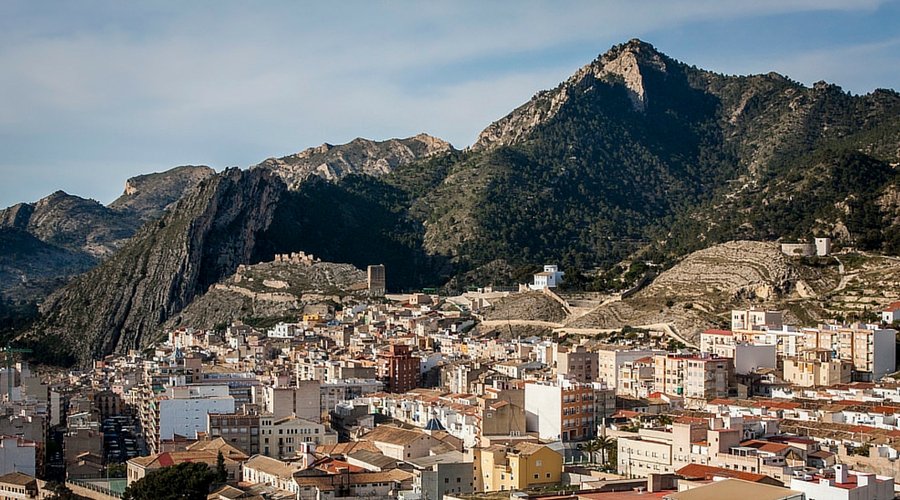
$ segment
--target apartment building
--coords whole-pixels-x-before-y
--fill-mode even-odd
[[[630,361],[626,361],[619,370],[618,383],[616,394],[623,396],[629,396],[637,398],[644,398],[648,397],[650,393],[654,392],[654,360],[650,355]]]
[[[783,324],[783,315],[782,311],[776,311],[751,308],[747,309],[732,310],[731,315],[731,330],[756,330],[768,327],[775,328],[781,328]]]
[[[563,378],[553,382],[530,382],[525,384],[525,409],[526,431],[537,432],[541,439],[572,441],[591,439],[596,435],[597,425],[614,412],[615,402],[615,391],[598,382],[588,384],[576,382]]]
[[[211,413],[207,415],[209,434],[210,438],[216,438],[221,437],[225,442],[249,455],[260,453],[260,415],[252,413],[220,414]]]
[[[826,386],[850,382],[852,378],[852,372],[853,364],[848,360],[841,359],[833,356],[833,351],[824,348],[805,349],[799,357],[783,358],[783,377],[785,381],[791,384],[803,387]]]
[[[272,416],[262,415],[260,419],[260,453],[265,456],[283,459],[292,457],[300,450],[302,445],[307,444],[319,445],[336,444],[338,439],[337,434],[320,423],[294,416],[278,418]]]
[[[896,330],[869,324],[858,323],[850,325],[820,325],[816,328],[807,328],[803,330],[805,348],[822,348],[832,350],[837,358],[851,362],[853,366],[853,379],[860,381],[870,381],[877,380],[896,370]]]
[[[708,422],[677,422],[672,425],[671,431],[662,429],[639,429],[637,436],[620,436],[617,440],[618,473],[630,477],[646,477],[651,474],[672,473],[689,464],[706,465],[740,471],[767,475],[782,482],[791,475],[786,458],[795,449],[787,445],[759,441],[744,441],[753,431],[740,417],[722,419],[715,418]]]
[[[146,387],[138,391],[137,396],[140,402],[139,415],[144,438],[151,453],[159,453],[161,441],[174,439],[176,435],[192,439],[196,438],[198,432],[208,433],[208,413],[230,414],[235,412],[235,402],[233,397],[229,395],[227,386],[201,385],[167,387],[166,392],[160,393]]]
[[[321,384],[315,380],[300,380],[295,387],[281,387],[265,386],[260,389],[260,396],[256,398],[256,402],[261,405],[264,413],[270,414],[276,419],[294,415],[315,422],[320,422],[322,414],[321,401]]]
[[[618,377],[619,371],[624,363],[648,356],[652,356],[664,354],[666,352],[661,350],[641,349],[622,349],[621,346],[603,346],[597,351],[598,359],[598,381],[605,382],[607,386],[614,388],[618,386]]]
[[[684,396],[686,400],[693,400],[705,404],[706,401],[719,397],[727,397],[731,388],[735,386],[734,379],[734,367],[732,359],[703,355],[692,355],[666,354],[654,356],[654,390],[659,392]]]
[[[411,347],[403,344],[392,344],[377,354],[378,377],[385,383],[385,390],[394,393],[405,393],[417,387],[420,376],[420,359],[412,355]]]
[[[0,475],[18,472],[34,477],[36,474],[37,447],[36,443],[17,436],[2,435],[0,438]]]
[[[599,357],[597,352],[591,352],[586,350],[584,346],[579,345],[565,349],[558,349],[556,357],[556,369],[558,374],[572,380],[583,383],[588,383],[596,381],[599,375]]]

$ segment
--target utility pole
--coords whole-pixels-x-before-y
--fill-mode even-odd
[[[12,395],[14,373],[12,368],[13,366],[13,356],[17,353],[29,353],[34,352],[30,349],[22,348],[15,348],[8,344],[4,347],[0,348],[0,352],[5,353],[7,376],[7,400],[12,401]]]

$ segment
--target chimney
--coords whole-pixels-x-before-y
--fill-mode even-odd
[[[843,464],[838,464],[834,466],[835,474],[835,482],[839,484],[847,483],[848,479],[848,470],[847,465]]]

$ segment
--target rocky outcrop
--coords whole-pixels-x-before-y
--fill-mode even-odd
[[[643,72],[650,71],[665,73],[666,65],[664,57],[649,44],[635,39],[627,43],[616,46],[579,70],[567,80],[553,90],[539,92],[528,102],[524,104],[505,117],[493,123],[480,133],[478,138],[471,148],[474,152],[523,142],[534,128],[554,117],[561,108],[586,78],[592,78],[599,83],[624,86],[635,110],[643,111],[647,105],[649,98],[645,89]]]
[[[269,227],[278,200],[285,188],[283,182],[264,169],[245,171],[229,169],[206,180],[155,223],[148,224],[118,252],[97,267],[51,295],[41,307],[42,320],[33,335],[59,339],[83,361],[110,353],[145,346],[162,323],[185,307],[220,279],[234,273],[239,265],[249,263],[254,253],[258,235]]]
[[[164,327],[171,328],[185,325],[197,328],[211,328],[223,322],[252,318],[281,318],[302,315],[303,306],[325,302],[341,303],[360,299],[367,294],[366,273],[352,265],[323,262],[316,262],[308,265],[288,262],[270,262],[239,267],[236,273],[213,286],[209,291],[166,323]]]
[[[163,172],[140,175],[127,180],[123,194],[108,206],[112,209],[134,215],[142,222],[160,217],[165,210],[188,192],[193,189],[202,181],[214,175],[215,171],[211,168],[206,166],[179,166]]]
[[[298,153],[280,158],[269,158],[255,167],[271,170],[282,178],[290,189],[296,189],[311,176],[316,176],[333,181],[352,174],[379,176],[389,173],[398,167],[416,160],[448,152],[454,148],[446,141],[424,134],[404,139],[391,139],[381,142],[358,138],[346,144],[335,146],[327,143]]]

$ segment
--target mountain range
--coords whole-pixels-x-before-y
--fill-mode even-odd
[[[624,259],[650,261],[665,268],[690,252],[734,239],[771,240],[832,236],[837,244],[893,254],[900,252],[900,197],[896,168],[900,162],[900,94],[883,88],[858,97],[824,81],[808,87],[779,74],[725,76],[676,61],[640,40],[614,46],[552,90],[538,92],[531,100],[485,128],[471,148],[457,150],[444,141],[425,135],[379,142],[359,139],[340,146],[325,145],[283,158],[266,160],[250,169],[201,174],[172,182],[145,202],[116,202],[109,207],[87,203],[72,214],[105,213],[95,224],[88,216],[76,224],[40,224],[39,203],[0,211],[0,226],[26,233],[36,242],[101,262],[54,292],[41,305],[39,317],[26,339],[49,344],[58,361],[84,361],[109,353],[144,346],[159,334],[160,326],[241,265],[270,261],[274,254],[302,250],[332,262],[387,265],[390,289],[439,285],[458,289],[476,282],[514,283],[543,262],[558,262],[576,286],[599,286],[587,271],[608,269]],[[69,268],[75,272],[91,265],[84,262]]]

